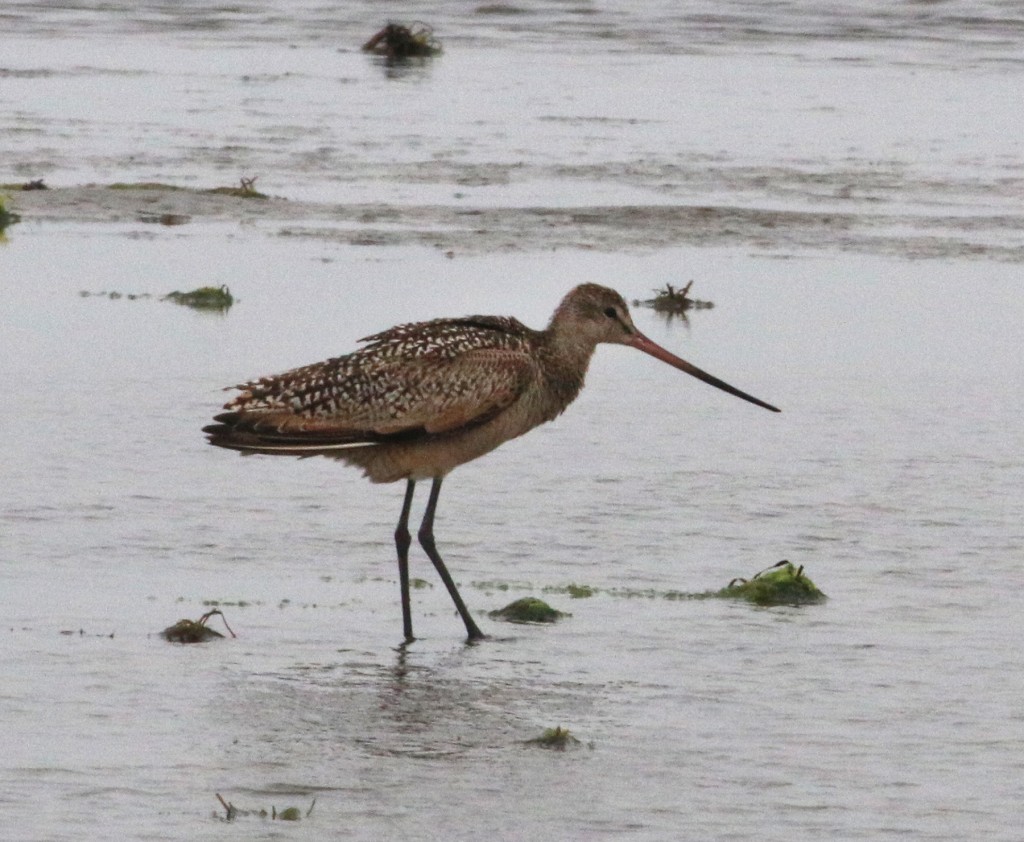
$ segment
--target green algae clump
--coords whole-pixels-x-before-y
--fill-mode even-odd
[[[489,617],[515,623],[553,623],[567,615],[553,608],[543,601],[535,597],[523,597],[509,604],[503,608],[490,612]]]
[[[0,233],[5,228],[20,221],[20,216],[12,211],[8,210],[4,196],[0,195]]]
[[[188,292],[175,291],[168,294],[161,299],[196,309],[226,312],[234,303],[234,298],[225,284],[219,287],[201,287]]]
[[[580,740],[573,736],[569,730],[559,726],[554,728],[548,728],[538,737],[524,741],[525,745],[531,745],[554,750],[564,751],[568,748],[580,745]]]
[[[742,599],[761,606],[817,604],[825,601],[827,597],[804,573],[803,566],[795,566],[787,560],[783,560],[769,568],[756,574],[749,580],[740,578],[732,580],[726,587],[717,592],[718,597]]]

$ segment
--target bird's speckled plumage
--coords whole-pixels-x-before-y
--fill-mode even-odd
[[[206,430],[213,444],[243,451],[296,455],[327,455],[362,467],[371,480],[383,482],[440,475],[559,415],[579,393],[596,344],[635,332],[624,301],[614,291],[595,285],[582,285],[565,297],[545,332],[533,330],[511,317],[473,316],[400,325],[365,338],[366,346],[352,353],[240,385],[240,392]]]

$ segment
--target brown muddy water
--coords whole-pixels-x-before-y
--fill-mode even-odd
[[[3,490],[0,512],[0,806],[5,838],[18,839],[871,839],[1017,839],[1024,778],[1022,607],[1024,528],[1022,116],[1013,95],[1024,79],[1024,21],[1016,4],[860,3],[826,15],[813,5],[571,3],[411,4],[401,17],[432,22],[446,52],[433,62],[392,67],[357,50],[384,22],[377,4],[278,3],[7,3],[0,63],[0,183],[45,179],[50,191],[3,191],[21,219],[0,247]],[[414,554],[416,642],[403,651],[392,539],[402,488],[373,486],[329,461],[237,457],[205,446],[200,431],[234,382],[349,351],[360,337],[397,322],[448,314],[507,313],[540,327],[564,291],[582,280],[610,284],[631,299],[686,281],[716,308],[671,320],[637,309],[640,330],[712,372],[784,410],[774,417],[623,348],[600,348],[583,395],[560,420],[451,475],[439,510],[438,543],[488,639],[471,647],[426,559]],[[824,606],[767,608],[677,597],[722,586],[784,558],[803,565],[831,599]],[[168,645],[158,631],[219,605],[239,638],[195,646]],[[485,613],[530,593],[573,615],[552,627],[502,625]],[[198,313],[158,299],[169,291],[224,283],[239,300],[227,314]],[[563,753],[525,744],[552,726],[567,727],[582,743]],[[244,812],[227,824],[217,793],[243,811],[299,806],[296,825]],[[253,176],[267,201],[202,193]],[[108,190],[113,182],[159,182],[181,190]],[[594,596],[572,599],[568,584],[592,586]]]

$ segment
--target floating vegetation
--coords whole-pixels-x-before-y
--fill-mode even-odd
[[[533,586],[527,582],[500,581],[498,580],[479,580],[470,582],[471,587],[488,592],[499,591],[506,592],[510,590],[532,590]]]
[[[79,296],[84,298],[93,297],[105,297],[111,300],[117,300],[124,299],[132,301],[152,298],[152,295],[148,293],[122,293],[118,291],[104,291],[94,292],[86,290],[79,290]]]
[[[547,749],[564,751],[568,748],[580,745],[581,741],[571,734],[568,729],[558,726],[554,728],[547,728],[540,736],[524,741],[524,744],[536,746]]]
[[[90,633],[81,628],[76,631],[75,630],[63,629],[59,630],[59,634],[63,636],[72,636],[76,635],[80,637],[103,637],[111,639],[115,638],[115,632],[110,632],[109,634],[105,632],[101,633]]]
[[[240,186],[236,187],[218,187],[203,191],[210,194],[221,195],[227,195],[241,198],[254,199],[269,199],[268,195],[260,192],[255,189],[256,176],[250,178],[242,177],[240,180]]]
[[[268,199],[268,195],[256,190],[255,185],[257,177],[242,177],[238,186],[223,186],[200,190],[194,192],[216,195],[225,195],[243,198]],[[183,191],[189,189],[161,182],[116,182],[109,185],[107,189],[129,191]]]
[[[205,614],[197,620],[182,619],[173,625],[164,629],[161,634],[167,641],[186,644],[205,642],[210,640],[221,639],[224,635],[210,628],[206,624],[212,616],[219,615],[232,638],[237,637],[229,626],[223,613],[219,609],[214,609]]]
[[[228,310],[234,304],[234,299],[229,289],[225,284],[218,287],[203,287],[187,292],[174,291],[164,296],[162,300],[172,301],[174,303],[200,310],[213,310],[223,312]]]
[[[714,307],[713,302],[690,298],[689,293],[693,283],[692,279],[682,289],[676,289],[672,284],[666,284],[664,289],[654,290],[655,298],[645,300],[634,300],[632,305],[652,308],[659,312],[674,314],[684,314],[691,309],[710,309]]]
[[[143,191],[150,190],[173,191],[184,189],[177,186],[159,182],[118,182],[108,185],[108,189],[115,190],[138,190]]]
[[[750,579],[736,578],[716,595],[724,597],[743,599],[760,606],[816,604],[824,602],[827,598],[804,573],[803,565],[796,567],[786,559],[760,572]]]
[[[20,221],[20,216],[7,209],[4,196],[0,195],[0,235],[5,228]]]
[[[399,59],[436,56],[442,52],[441,44],[433,35],[432,27],[416,21],[410,28],[401,24],[389,23],[362,45],[362,50],[393,59]]]
[[[699,600],[719,598],[740,599],[762,606],[818,604],[828,599],[805,574],[803,566],[796,566],[784,559],[749,579],[735,578],[725,587],[718,590],[695,592],[671,589],[663,590],[652,588],[599,588],[587,585],[570,584],[555,586],[545,586],[540,589],[543,593],[565,594],[574,599],[588,598],[599,594],[616,598],[660,599],[668,601]],[[524,582],[483,581],[470,583],[475,587],[489,591],[530,590],[534,587]],[[492,617],[515,621],[503,614],[521,603],[531,601],[533,597],[525,597],[498,611],[491,612]],[[527,620],[518,622],[553,622],[554,620]]]
[[[502,608],[488,613],[491,618],[515,623],[528,624],[553,623],[568,615],[553,608],[545,602],[535,597],[523,597]]]
[[[598,590],[588,585],[579,585],[571,583],[564,586],[547,586],[541,589],[545,593],[559,593],[568,595],[571,599],[580,599],[592,597]]]
[[[160,299],[196,309],[222,312],[226,311],[236,302],[227,285],[223,285],[219,287],[203,287],[187,292],[174,291],[163,296]],[[96,297],[103,297],[112,300],[124,300],[133,301],[154,298],[151,293],[125,293],[118,291],[99,291],[79,290],[79,296],[83,298]]]
[[[294,806],[287,807],[279,811],[272,805],[269,811],[264,808],[244,810],[235,807],[231,802],[224,799],[219,792],[214,794],[224,809],[224,815],[214,810],[214,817],[222,821],[231,822],[240,817],[253,816],[265,819],[285,821],[299,821],[303,816],[301,809]],[[309,807],[304,814],[307,818],[311,815],[316,803],[316,798],[314,797]]]

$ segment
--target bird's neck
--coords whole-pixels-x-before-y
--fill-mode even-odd
[[[591,342],[583,341],[577,333],[563,329],[555,323],[545,332],[538,357],[544,377],[547,382],[549,394],[553,405],[551,409],[555,415],[559,414],[576,398],[583,387],[587,370],[596,346]]]

